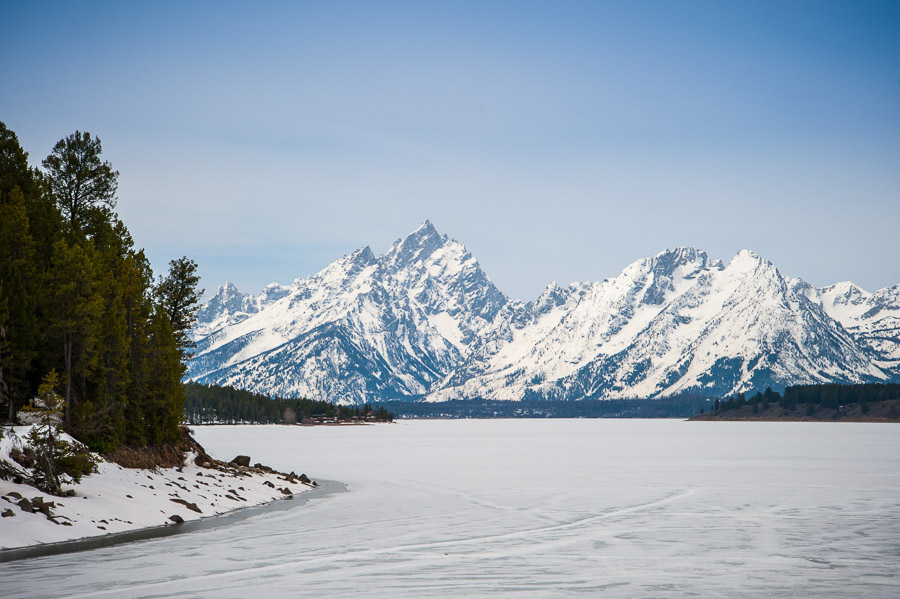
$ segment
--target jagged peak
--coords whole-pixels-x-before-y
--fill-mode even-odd
[[[247,294],[240,292],[236,285],[229,281],[227,281],[218,287],[215,295],[207,303],[226,301],[235,297],[242,298]]]
[[[851,281],[842,281],[820,288],[819,291],[823,293],[836,294],[840,294],[857,293],[868,294],[868,292]]]
[[[316,274],[312,279],[323,280],[330,280],[334,281],[341,280],[349,276],[354,275],[363,269],[377,262],[377,260],[369,246],[365,246],[341,257],[337,260],[328,265]],[[293,287],[297,288],[305,284],[305,280],[295,280]]]
[[[420,225],[412,234],[415,234],[419,232],[426,232],[430,234],[438,234],[436,229],[430,220],[426,218]]]
[[[762,261],[763,259],[760,255],[749,249],[742,249],[735,254],[735,258],[739,258],[744,259],[756,261]]]
[[[737,253],[728,264],[725,270],[731,280],[739,282],[742,287],[747,284],[748,288],[778,290],[772,292],[777,294],[788,293],[790,289],[794,289],[799,293],[800,289],[798,284],[792,282],[790,277],[785,277],[773,263],[750,250],[744,249]]]
[[[343,256],[324,269],[329,270],[333,265],[340,265],[345,268],[351,268],[355,266],[365,267],[375,262],[376,258],[374,254],[369,246],[365,246]]]
[[[843,281],[817,289],[821,295],[834,297],[836,302],[840,298],[852,299],[860,298],[870,302],[888,302],[900,306],[900,284],[882,288],[872,292],[870,292],[851,281]]]
[[[404,238],[396,240],[385,256],[388,262],[401,266],[409,265],[418,260],[424,260],[436,250],[450,243],[459,243],[445,235],[441,235],[430,221],[426,218],[420,226]]]
[[[564,303],[567,295],[567,289],[560,286],[557,282],[553,281],[545,288],[534,303],[539,311]]]
[[[548,298],[554,297],[560,293],[563,288],[555,281],[550,282],[538,297],[537,302],[540,303]]]
[[[198,311],[198,319],[201,321],[210,320],[223,313],[229,313],[243,309],[244,305],[251,296],[248,294],[241,293],[235,285],[230,281],[218,286],[216,293],[201,306]]]
[[[706,252],[689,246],[679,246],[672,249],[666,249],[652,256],[636,260],[626,267],[619,276],[624,275],[634,277],[650,274],[662,274],[662,272],[673,271],[679,267],[693,264],[700,268],[713,267],[721,268],[721,261],[712,262]]]
[[[440,234],[430,220],[426,219],[402,241],[405,243],[411,241],[419,245],[430,240],[436,240],[443,242],[447,240],[447,236]]]
[[[356,251],[351,254],[350,257],[355,263],[368,265],[375,262],[376,258],[369,245]]]
[[[729,267],[741,267],[741,266],[753,268],[765,267],[770,268],[775,268],[772,262],[762,257],[758,254],[748,249],[741,249],[734,257],[729,264]]]
[[[290,287],[282,285],[276,282],[272,282],[264,287],[257,299],[261,302],[266,303],[276,301],[290,293]]]
[[[879,289],[872,294],[873,296],[886,297],[890,297],[900,299],[900,283],[892,286],[886,287]]]
[[[640,268],[641,275],[648,277],[649,284],[645,287],[641,304],[661,304],[665,302],[668,293],[674,290],[673,281],[678,269],[683,269],[683,277],[692,278],[697,272],[709,267],[709,258],[706,252],[689,247],[683,246],[672,249],[668,249],[642,262]]]
[[[689,262],[698,262],[705,265],[709,262],[709,255],[704,251],[688,246],[678,246],[674,248],[663,250],[655,255],[653,259],[663,259],[669,257],[673,258],[678,262],[683,264]]]
[[[882,288],[871,294],[871,300],[892,309],[900,309],[900,284],[899,284],[888,287]]]
[[[682,246],[671,249],[667,249],[649,258],[645,258],[634,263],[627,270],[642,272],[657,277],[671,277],[678,268],[688,267],[688,270],[696,271],[714,266],[706,252],[692,247]]]

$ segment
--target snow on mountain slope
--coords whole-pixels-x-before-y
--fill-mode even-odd
[[[249,294],[240,293],[232,283],[227,282],[218,288],[216,295],[198,310],[197,319],[197,324],[192,331],[192,335],[195,340],[203,338],[224,327],[238,323],[261,310],[289,293],[289,288],[273,283],[264,288],[260,295],[256,297]]]
[[[464,365],[428,398],[433,401],[474,396],[483,396],[498,399],[521,399],[524,387],[553,386],[553,382],[576,372],[601,354],[615,353],[629,344],[659,311],[667,295],[684,286],[704,267],[721,267],[718,263],[711,265],[705,253],[684,248],[632,263],[615,279],[596,283],[574,284],[562,290],[553,283],[535,303],[524,307],[521,314],[506,327],[499,318],[498,331],[474,351],[469,360],[479,365],[474,368]]]
[[[856,339],[873,350],[886,367],[896,372],[900,371],[900,285],[881,289],[873,293],[869,293],[850,282],[842,282],[818,290],[824,310],[834,319],[841,323]]]
[[[228,384],[261,392],[355,403],[395,399],[435,401],[480,398],[509,400],[656,397],[689,391],[719,394],[804,383],[880,381],[900,377],[900,286],[869,294],[847,283],[817,290],[801,280],[782,276],[773,264],[746,250],[736,255],[727,266],[695,248],[677,248],[632,263],[616,277],[599,282],[548,286],[537,300],[527,303],[508,300],[491,282],[461,243],[438,233],[427,220],[418,229],[377,258],[368,247],[341,258],[312,277],[296,280],[290,287],[270,286],[260,297],[246,296],[226,284],[205,307],[195,332],[199,351],[189,365],[189,377],[202,382]]]
[[[198,381],[232,385],[261,392],[335,400],[344,403],[360,403],[377,399],[411,399],[424,395],[435,381],[445,377],[461,359],[462,353],[507,301],[483,272],[477,262],[461,243],[441,234],[427,221],[377,259],[368,246],[336,261],[312,277],[295,280],[285,295],[270,303],[216,330],[224,312],[207,311],[218,319],[199,322],[195,358],[190,362],[188,376]],[[234,292],[224,299],[213,298],[208,306],[225,305]]]
[[[494,327],[499,332],[475,349],[468,361],[427,397],[431,401],[476,397],[516,400],[526,398],[565,399],[639,397],[655,397],[693,390],[721,394],[769,386],[830,381],[849,382],[883,380],[887,377],[855,340],[804,294],[795,292],[772,264],[747,251],[740,252],[727,267],[711,261],[704,252],[681,247],[629,265],[617,278],[593,284],[573,285],[566,289],[557,309],[540,311],[541,300],[524,310],[529,313],[510,328]]]

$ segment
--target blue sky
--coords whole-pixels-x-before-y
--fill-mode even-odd
[[[615,275],[631,261],[680,244],[698,247],[726,261],[741,248],[752,248],[789,274],[819,285],[850,279],[870,290],[900,282],[900,2],[456,2],[170,3],[26,3],[0,8],[5,33],[0,39],[0,116],[38,164],[57,140],[79,128],[101,136],[106,157],[121,172],[118,211],[160,272],[171,258],[187,255],[198,261],[207,291],[228,279],[246,292],[311,274],[345,253],[369,244],[377,254],[426,219],[467,245],[499,287],[513,297],[532,300],[549,281],[597,280]]]

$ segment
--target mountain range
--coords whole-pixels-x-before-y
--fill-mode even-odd
[[[656,398],[689,392],[718,396],[770,387],[779,390],[788,385],[825,382],[852,383],[900,380],[900,285],[870,293],[849,282],[818,288],[780,273],[773,264],[750,251],[740,251],[727,265],[696,249],[681,247],[634,262],[613,279],[560,286],[552,282],[537,299],[528,303],[508,298],[497,288],[462,243],[439,233],[428,220],[377,257],[368,246],[334,262],[318,273],[285,286],[271,283],[257,296],[241,293],[228,282],[200,309],[192,334],[197,346],[186,378],[287,397],[303,396],[346,404],[395,400],[403,401]]]

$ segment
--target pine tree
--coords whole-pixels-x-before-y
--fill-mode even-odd
[[[30,396],[32,367],[42,340],[38,311],[40,307],[40,257],[36,252],[36,242],[42,240],[46,234],[36,240],[33,234],[34,221],[36,217],[53,230],[52,220],[42,205],[40,176],[28,166],[27,154],[20,146],[16,135],[0,121],[0,307],[0,326],[5,332],[0,342],[1,403],[6,402],[9,421],[14,419],[17,406],[23,405],[26,397]]]
[[[0,372],[4,373],[2,394],[8,401],[9,420],[13,420],[15,413],[14,397],[26,395],[27,374],[37,349],[38,334],[33,301],[35,280],[33,241],[29,233],[29,225],[23,195],[17,186],[8,194],[6,202],[0,204],[0,254],[4,257],[0,264],[0,325],[4,329],[0,342]]]
[[[77,131],[56,143],[51,153],[42,163],[48,174],[50,188],[64,217],[69,221],[70,229],[74,231],[82,226],[93,209],[105,207],[111,209],[115,207],[119,172],[113,170],[109,162],[101,160],[102,146],[99,138],[93,137],[87,132]]]
[[[157,301],[167,316],[183,361],[187,361],[189,351],[195,346],[188,336],[189,331],[193,324],[196,313],[199,307],[199,300],[205,290],[198,290],[199,277],[196,273],[197,269],[197,263],[185,257],[170,261],[169,275],[160,278],[156,291]]]
[[[127,258],[131,255],[133,242],[127,230],[114,214],[104,210],[98,210],[93,213],[94,218],[85,228],[90,231],[96,258],[97,290],[101,306],[97,350],[97,364],[88,380],[89,397],[81,406],[81,416],[78,420],[78,431],[82,440],[101,450],[112,450],[122,442],[126,434],[126,421],[125,410],[129,400],[128,393],[133,372],[131,366],[131,343],[127,308],[130,278],[127,272],[131,265]]]
[[[124,443],[135,446],[173,442],[178,438],[184,400],[181,382],[189,341],[187,335],[198,299],[196,264],[186,258],[174,261],[171,274],[156,289],[153,274],[143,252],[135,249],[130,233],[114,212],[118,174],[102,157],[100,139],[79,131],[58,142],[43,164],[47,175],[28,166],[27,156],[15,135],[0,122],[0,332],[0,403],[5,399],[10,419],[40,385],[42,374],[56,368],[62,378],[66,429],[104,452]]]
[[[146,423],[147,441],[151,446],[177,442],[179,435],[179,426],[184,414],[184,390],[181,380],[184,370],[180,353],[175,343],[175,336],[166,314],[162,311],[158,311],[153,315],[150,325],[150,339],[147,363],[150,388],[154,391],[144,399],[143,416]]]
[[[97,465],[93,457],[79,445],[73,445],[61,437],[61,428],[59,424],[59,416],[62,409],[62,401],[56,391],[59,382],[58,375],[55,370],[51,370],[43,379],[38,389],[38,397],[36,405],[27,409],[38,416],[38,422],[28,433],[29,444],[36,454],[35,465],[32,471],[31,483],[45,492],[55,495],[62,495],[62,483],[67,482],[80,482],[81,477],[93,471]]]
[[[51,270],[46,277],[54,316],[51,328],[62,352],[65,375],[65,429],[71,430],[75,399],[73,391],[73,375],[86,377],[96,358],[94,351],[98,337],[101,308],[100,298],[97,293],[92,248],[77,243],[70,245],[62,240],[55,243]]]
[[[37,456],[32,481],[36,486],[44,491],[59,496],[61,489],[60,473],[56,463],[57,457],[62,457],[60,454],[59,437],[61,430],[59,426],[59,416],[62,410],[62,401],[55,389],[59,383],[57,371],[52,370],[44,378],[38,389],[38,404],[28,410],[38,415],[38,422],[29,432],[28,439]]]

